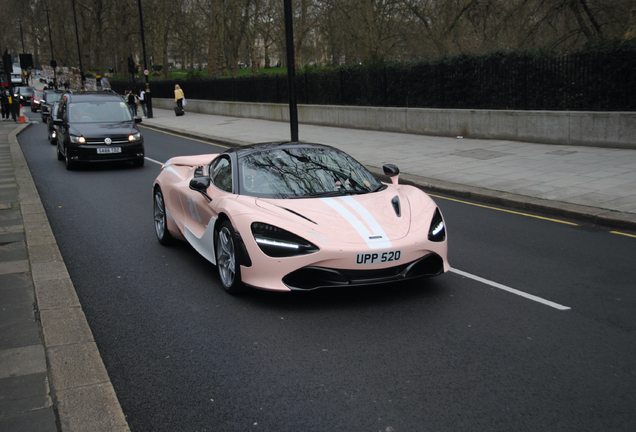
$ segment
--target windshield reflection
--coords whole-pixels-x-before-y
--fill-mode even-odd
[[[69,123],[87,123],[106,122],[111,123],[128,121],[132,121],[131,113],[124,102],[83,102],[69,104]]]
[[[294,149],[289,148],[265,151],[247,155],[239,160],[240,170],[240,193],[245,195],[278,198],[301,198],[334,196],[367,193],[381,189],[382,185],[369,171],[351,157],[335,149],[306,147]]]

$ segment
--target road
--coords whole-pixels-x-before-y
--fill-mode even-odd
[[[154,236],[151,185],[161,166],[148,160],[142,169],[127,165],[107,165],[67,171],[46,139],[45,125],[36,123],[18,137],[63,256],[105,364],[132,431],[439,431],[636,430],[636,292],[635,239],[574,221],[556,221],[483,206],[449,197],[435,196],[448,224],[449,259],[454,271],[440,277],[399,285],[285,294],[256,291],[239,298],[224,293],[214,267],[185,244],[161,247]],[[210,144],[143,128],[147,157],[160,163],[175,155],[212,153],[223,149]]]

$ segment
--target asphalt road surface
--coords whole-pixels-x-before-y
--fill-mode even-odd
[[[239,298],[224,293],[214,267],[184,243],[164,248],[154,235],[151,186],[161,166],[148,159],[142,169],[116,163],[67,171],[46,139],[45,125],[36,123],[18,137],[73,282],[109,374],[132,431],[543,431],[636,431],[636,238],[615,234],[606,229],[582,224],[572,225],[435,196],[448,224],[449,259],[454,271],[440,277],[387,286],[284,294],[256,291]],[[144,128],[147,157],[160,163],[175,155],[214,153],[220,149],[210,144]]]

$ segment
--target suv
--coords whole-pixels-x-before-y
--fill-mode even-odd
[[[132,161],[136,167],[144,166],[144,147],[143,138],[136,124],[143,120],[139,117],[133,117],[128,107],[121,96],[113,93],[97,92],[84,92],[74,93],[68,92],[63,95],[58,104],[57,116],[53,120],[57,133],[57,154],[58,160],[65,160],[66,168],[70,170],[79,162]]]

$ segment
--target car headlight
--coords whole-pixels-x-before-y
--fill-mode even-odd
[[[254,222],[251,226],[252,233],[256,242],[261,250],[267,255],[271,257],[288,257],[308,254],[316,252],[320,249],[310,242],[292,233],[277,227],[267,224],[258,222]]]
[[[141,133],[137,132],[137,133],[129,135],[128,139],[130,142],[137,141],[141,139]]]
[[[443,242],[446,238],[445,225],[441,213],[437,207],[432,219],[428,235],[428,240],[435,242]]]
[[[78,143],[82,144],[86,142],[85,138],[82,136],[77,136],[71,135],[69,136],[71,144],[72,143]]]

